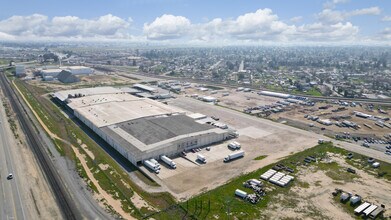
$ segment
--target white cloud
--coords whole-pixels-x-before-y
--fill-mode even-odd
[[[335,8],[336,5],[349,2],[349,0],[330,0],[332,1],[328,1],[322,6],[327,9],[331,9]]]
[[[46,15],[34,14],[29,16],[13,16],[7,19],[0,21],[0,32],[19,38],[40,37],[56,37],[85,38],[106,37],[110,38],[117,37],[123,37],[127,35],[126,30],[129,28],[131,19],[127,21],[115,16],[108,14],[95,19],[83,19],[73,16],[54,17],[50,20]]]
[[[329,25],[321,23],[317,23],[306,25],[299,26],[297,29],[297,38],[303,41],[316,41],[323,42],[340,41],[345,42],[354,40],[359,30],[360,29],[349,22],[345,23],[340,23]]]
[[[301,16],[296,16],[294,17],[293,17],[289,20],[294,23],[300,22],[303,18],[302,16]]]
[[[163,40],[180,38],[187,34],[190,28],[191,24],[190,20],[182,16],[177,16],[165,14],[160,17],[157,17],[153,22],[149,24],[145,22],[143,30],[148,39],[157,40]]]
[[[380,32],[378,36],[377,36],[379,40],[387,41],[390,42],[391,40],[391,28],[389,27],[387,28],[386,28],[382,31]]]
[[[357,9],[347,13],[348,17],[354,16],[365,15],[379,15],[381,13],[381,9],[378,7],[371,7],[369,8]]]
[[[384,16],[382,19],[382,21],[391,21],[391,16]]]
[[[347,11],[338,11],[329,9],[325,9],[321,12],[317,14],[317,18],[322,22],[327,23],[336,23],[344,21],[349,18],[354,16],[369,15],[378,15],[382,12],[381,11],[379,7],[369,7],[371,8],[356,9],[356,10],[345,12]]]
[[[28,40],[32,39],[53,40],[105,40],[109,39],[124,40],[135,42],[143,42],[151,40],[178,43],[186,43],[199,42],[221,44],[232,43],[236,44],[247,43],[306,43],[359,42],[369,38],[378,41],[390,38],[390,29],[386,29],[377,36],[369,36],[359,35],[360,28],[347,20],[351,17],[363,15],[379,15],[381,11],[378,6],[350,11],[340,11],[325,9],[317,15],[317,21],[312,23],[301,23],[302,16],[294,17],[284,22],[270,9],[266,8],[243,14],[235,18],[216,18],[198,23],[192,23],[187,17],[167,14],[161,16],[148,23],[144,23],[142,31],[139,35],[134,36],[130,34],[130,30],[138,30],[132,27],[133,19],[129,17],[124,19],[110,14],[92,19],[85,19],[74,16],[65,16],[49,18],[45,15],[37,14],[26,16],[14,16],[0,21],[0,40]],[[389,16],[385,16],[383,20],[391,20]],[[332,1],[336,4],[340,1]]]
[[[192,24],[189,19],[181,16],[168,15],[164,15],[155,19],[151,24],[144,24],[144,33],[149,39],[158,40],[180,39],[184,40],[202,42],[212,42],[219,43],[223,41],[240,42],[305,42],[312,41],[317,42],[322,41],[326,42],[331,41],[348,41],[354,39],[360,29],[349,22],[339,22],[339,20],[332,24],[324,23],[320,22],[298,26],[294,25],[289,25],[279,19],[279,17],[270,9],[260,9],[254,12],[243,14],[234,19],[227,19],[217,18],[205,23]],[[298,21],[300,18],[296,18]]]
[[[48,17],[43,15],[37,14],[32,14],[34,15],[26,16],[13,16],[7,19],[3,20],[0,21],[0,32],[2,32],[11,35],[29,35],[42,31],[42,24],[46,24],[48,20]]]

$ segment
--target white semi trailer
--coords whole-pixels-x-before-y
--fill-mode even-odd
[[[172,160],[166,156],[164,155],[163,154],[160,158],[163,162],[170,166],[171,168],[176,169],[176,163]]]
[[[241,149],[241,144],[235,141],[232,142],[228,144],[228,148],[232,149],[233,150],[237,150]]]
[[[200,154],[197,154],[197,159],[203,163],[204,163],[208,162],[206,161],[206,157]]]
[[[241,190],[237,189],[235,191],[235,195],[243,199],[245,199],[246,198],[248,194],[245,192]]]
[[[160,171],[159,167],[155,165],[155,164],[148,160],[145,160],[144,163],[145,166],[153,171],[154,171],[157,175]]]
[[[234,153],[229,154],[228,156],[224,158],[224,162],[227,162],[237,158],[245,156],[244,155],[244,151],[240,150],[241,151],[238,151]]]
[[[158,169],[160,169],[160,165],[157,160],[156,160],[152,158],[153,159],[148,160],[158,167]]]

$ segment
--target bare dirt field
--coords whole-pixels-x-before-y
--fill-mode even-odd
[[[80,78],[80,82],[73,83],[69,84],[65,84],[58,81],[47,81],[49,82],[39,80],[35,80],[27,81],[31,84],[39,87],[44,88],[50,91],[56,91],[60,90],[73,89],[82,87],[105,86],[125,85],[130,84],[128,85],[138,82],[137,78],[127,78],[113,73],[109,74],[97,74],[81,76],[77,76]]]
[[[379,206],[382,204],[388,206],[391,200],[391,182],[384,179],[380,179],[359,169],[356,175],[345,172],[349,165],[341,155],[329,153],[327,159],[317,162],[326,166],[326,170],[318,169],[317,165],[303,166],[298,167],[298,171],[296,175],[297,179],[301,184],[297,184],[287,193],[281,194],[277,194],[270,200],[274,201],[268,204],[265,215],[274,219],[290,218],[297,219],[355,219],[353,211],[354,207],[350,207],[350,205],[339,202],[339,194],[335,197],[331,194],[337,188],[341,189],[346,192],[360,195],[362,200]],[[326,171],[328,164],[334,167],[333,170]],[[383,214],[388,217],[391,213],[389,210]]]

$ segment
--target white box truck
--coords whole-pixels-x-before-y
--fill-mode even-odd
[[[232,142],[228,144],[228,148],[233,149],[231,150],[236,150],[241,149],[241,147],[240,143],[239,143],[235,141],[233,142]]]
[[[170,166],[171,168],[176,169],[176,163],[166,156],[164,155],[163,154],[160,158],[163,162]]]
[[[238,151],[234,153],[229,154],[228,156],[224,158],[224,162],[227,162],[232,160],[235,159],[239,158],[244,156],[244,151],[240,150],[242,151]]]
[[[204,163],[208,162],[206,161],[206,157],[200,154],[197,154],[197,159],[203,163]]]
[[[157,174],[159,174],[159,172],[160,172],[158,168],[155,164],[148,160],[145,160],[144,163],[145,166],[153,171]]]

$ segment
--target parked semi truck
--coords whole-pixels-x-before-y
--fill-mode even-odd
[[[160,165],[157,160],[156,160],[152,158],[153,159],[148,160],[151,162],[155,165],[160,169]]]
[[[228,148],[233,149],[231,150],[236,150],[241,149],[241,147],[240,143],[239,143],[235,141],[232,142],[228,144]]]
[[[148,160],[146,160],[143,162],[146,167],[153,171],[157,174],[161,171],[160,170],[158,166],[157,166],[152,162]]]
[[[244,156],[244,151],[240,150],[242,151],[238,151],[234,153],[229,154],[228,156],[224,158],[224,162],[226,162],[239,158]]]
[[[166,156],[164,155],[163,154],[160,158],[163,162],[170,166],[171,168],[176,169],[176,163],[172,160]]]
[[[197,154],[197,159],[203,163],[204,163],[208,162],[206,161],[206,157],[200,154]]]

